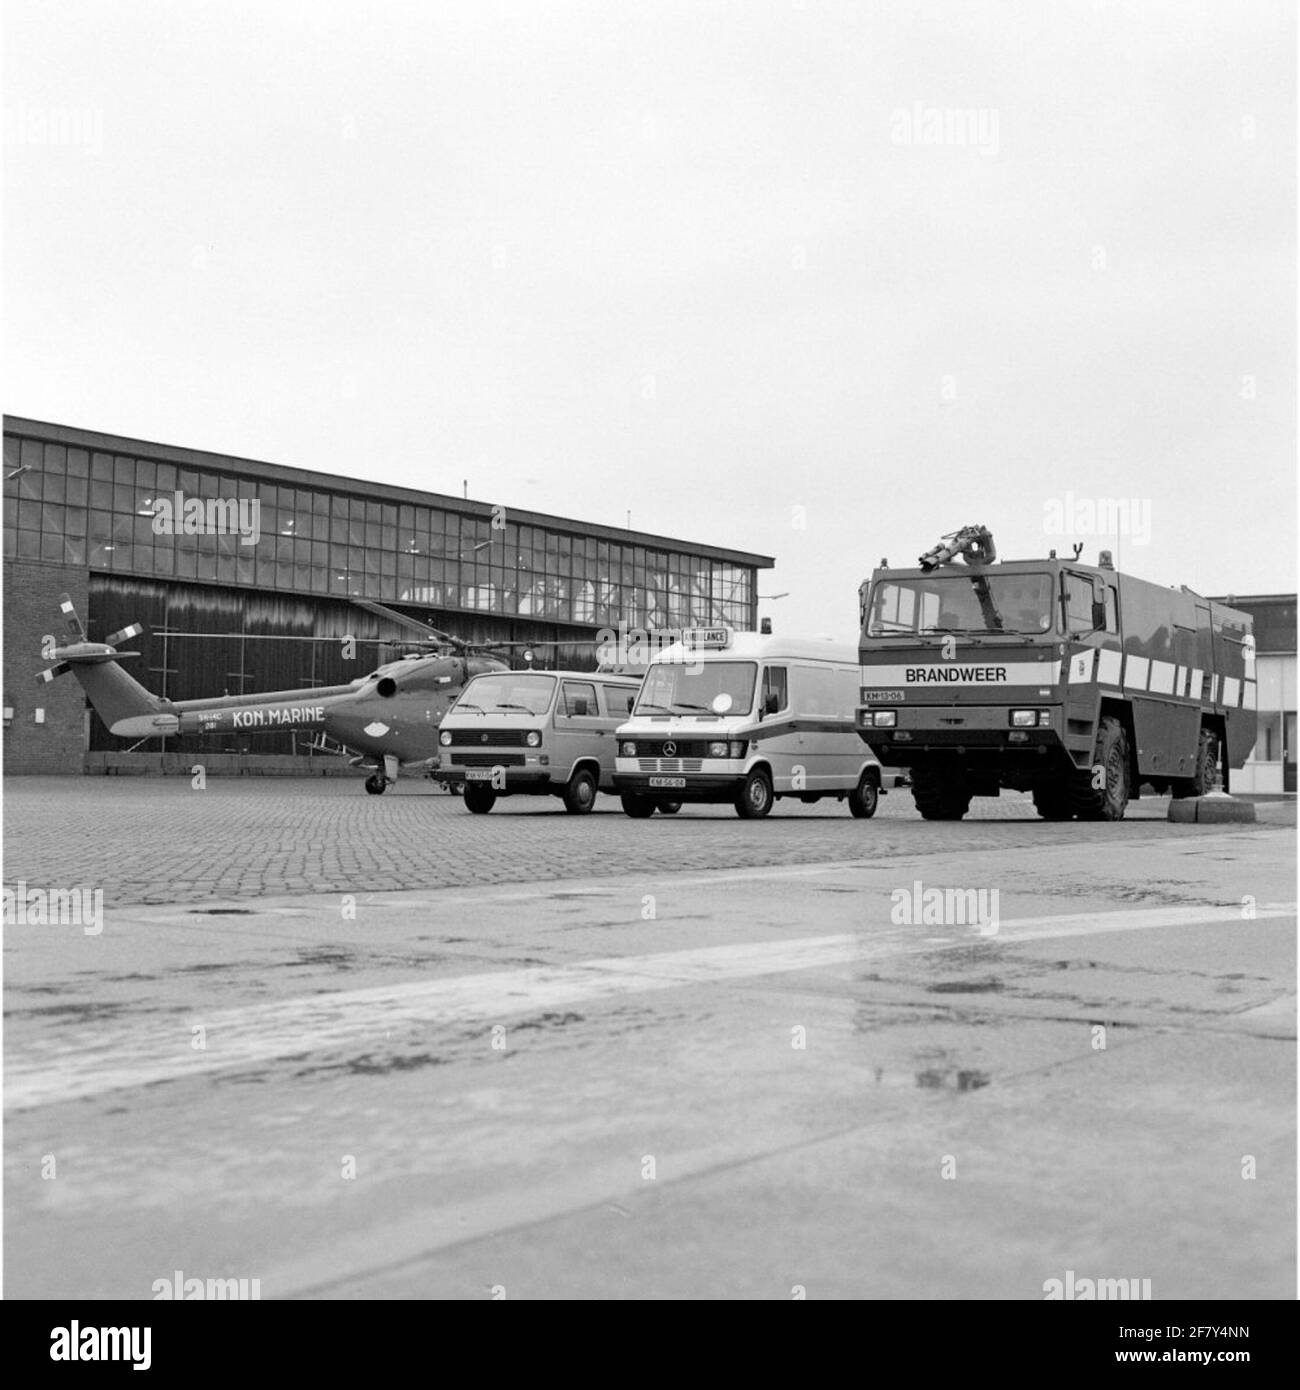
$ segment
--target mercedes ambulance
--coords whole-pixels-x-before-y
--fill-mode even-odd
[[[854,817],[872,817],[882,790],[882,767],[873,755],[865,754],[854,724],[860,677],[856,650],[847,646],[718,628],[693,630],[651,657],[631,718],[619,727],[614,780],[628,816],[646,818],[666,802],[732,804],[743,819],[766,817],[776,799],[792,796],[808,804],[829,797],[846,801]]]
[[[639,677],[597,673],[527,671],[495,671],[473,677],[444,717],[439,730],[440,760],[434,779],[454,787],[462,785],[465,808],[479,815],[490,811],[499,797],[519,795],[559,797],[569,813],[582,814],[592,811],[598,791],[613,792],[615,731],[627,718],[640,683]],[[678,808],[667,803],[659,808],[667,814]]]

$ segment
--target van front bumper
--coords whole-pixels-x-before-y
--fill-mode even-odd
[[[543,793],[553,789],[550,770],[512,767],[503,767],[498,769],[468,768],[444,762],[442,766],[433,772],[433,779],[443,785],[457,784],[490,786],[500,794],[521,793]],[[503,772],[505,787],[493,786],[492,777],[469,776],[470,773],[480,773],[486,771],[498,771],[497,781],[499,785]]]
[[[677,777],[673,774],[631,773],[616,772],[613,777],[618,793],[646,796],[664,800],[700,803],[724,803],[733,801],[744,785],[745,777],[743,773],[692,773]],[[664,781],[684,781],[684,786],[663,785]]]

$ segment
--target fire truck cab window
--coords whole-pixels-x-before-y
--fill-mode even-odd
[[[1092,606],[1094,590],[1091,579],[1068,572],[1065,576],[1065,594],[1067,629],[1075,632],[1092,630]]]

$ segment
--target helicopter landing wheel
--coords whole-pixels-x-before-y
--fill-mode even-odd
[[[381,773],[374,773],[366,779],[364,784],[366,792],[372,795],[379,795],[386,791],[388,784],[386,777]]]

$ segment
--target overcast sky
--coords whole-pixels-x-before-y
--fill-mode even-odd
[[[1118,539],[1125,570],[1214,593],[1295,590],[1295,7],[1292,0],[875,3],[778,2],[406,3],[5,0],[4,409],[9,413],[460,495],[623,526],[766,553],[778,562],[759,582],[779,631],[855,636],[858,583],[883,555],[905,564],[959,524],[984,522],[1008,559],[1083,540],[1087,559],[1117,538],[1052,527],[1068,501],[1133,499],[1130,534]]]

